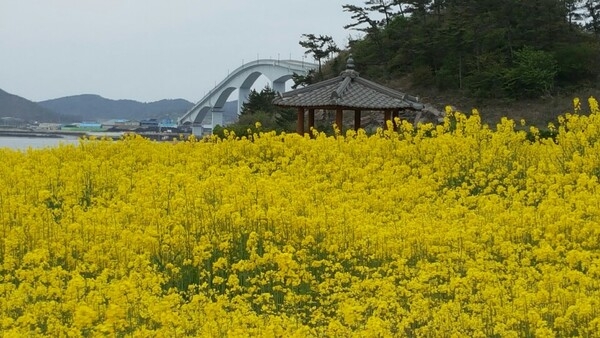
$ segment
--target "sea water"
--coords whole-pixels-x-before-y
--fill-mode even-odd
[[[56,147],[62,144],[77,144],[79,138],[74,136],[56,137],[24,137],[4,136],[0,136],[0,148],[9,148],[17,150],[26,150],[30,148],[35,149],[45,148],[50,147]]]

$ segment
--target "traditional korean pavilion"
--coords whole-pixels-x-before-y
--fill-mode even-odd
[[[415,124],[421,121],[424,112],[432,115],[437,119],[443,119],[441,113],[419,102],[418,98],[386,87],[360,77],[358,72],[354,70],[354,62],[351,54],[347,61],[347,69],[337,77],[284,93],[272,101],[275,105],[283,107],[293,107],[298,109],[297,132],[302,136],[305,131],[305,116],[308,111],[308,130],[314,127],[315,110],[336,110],[336,125],[342,130],[344,111],[354,111],[354,130],[361,128],[361,112],[366,111],[381,111],[384,115],[384,129],[387,124],[385,122],[401,115],[405,118],[413,119]]]

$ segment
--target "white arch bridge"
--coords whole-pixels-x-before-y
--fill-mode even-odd
[[[276,91],[281,93],[285,92],[285,83],[292,78],[292,74],[306,75],[309,70],[317,68],[316,64],[295,60],[286,60],[260,59],[244,64],[236,69],[210,91],[187,112],[178,119],[178,125],[182,126],[191,124],[193,134],[198,135],[202,135],[206,129],[211,129],[217,125],[223,125],[223,108],[229,97],[235,90],[238,90],[238,104],[237,111],[239,115],[242,105],[247,99],[253,85],[258,78],[263,74],[270,82],[271,88]],[[210,123],[203,124],[203,122],[210,112],[211,116]]]

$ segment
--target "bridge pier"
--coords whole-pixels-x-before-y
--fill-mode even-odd
[[[212,112],[212,120],[211,125],[212,123],[213,128],[218,125],[222,126],[224,125],[223,122],[224,121],[223,116],[224,111],[223,110],[219,110],[213,109]]]
[[[199,123],[196,123],[192,124],[192,134],[198,136],[202,136],[204,131],[202,125]]]
[[[244,88],[240,87],[238,90],[238,108],[237,112],[239,116],[241,113],[243,104],[246,102],[249,96],[250,90],[250,88]]]
[[[272,89],[276,92],[280,93],[284,93],[285,91],[285,81],[276,81],[272,82]]]

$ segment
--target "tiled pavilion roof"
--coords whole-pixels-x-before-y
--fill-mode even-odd
[[[416,97],[391,89],[360,77],[359,73],[355,71],[351,56],[348,60],[347,70],[343,71],[340,76],[310,85],[306,87],[286,92],[274,99],[273,103],[278,106],[305,108],[329,109],[387,110],[403,109],[414,110],[421,110],[425,108]]]

